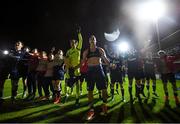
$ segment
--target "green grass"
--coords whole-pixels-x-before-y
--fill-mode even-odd
[[[115,101],[110,101],[110,96],[108,99],[108,116],[103,116],[101,112],[101,107],[102,101],[98,99],[98,94],[94,90],[95,102],[96,100],[95,107],[96,117],[90,122],[97,123],[95,122],[118,123],[135,123],[139,122],[144,123],[148,122],[149,123],[180,122],[179,113],[180,115],[180,107],[177,107],[174,100],[173,95],[171,84],[168,84],[169,93],[170,97],[170,101],[169,106],[164,106],[164,93],[162,84],[158,79],[157,84],[157,92],[159,96],[158,98],[153,97],[152,92],[151,94],[149,99],[143,99],[142,104],[135,100],[132,105],[129,101],[128,86],[127,79],[124,84],[125,90],[125,95],[126,101],[125,103],[120,101],[121,95],[115,94]],[[55,105],[50,101],[36,101],[26,102],[21,99],[21,95],[19,95],[16,104],[11,105],[10,99],[5,99],[4,104],[0,108],[0,122],[29,122],[36,123],[43,122],[41,123],[48,122],[46,123],[55,122],[61,122],[86,123],[85,116],[88,110],[87,101],[86,82],[83,85],[83,94],[80,99],[80,107],[77,107],[74,105],[75,101],[75,95],[72,95],[65,104],[62,103]],[[4,97],[10,96],[11,92],[11,85],[10,80],[7,80],[5,84]],[[18,93],[22,93],[22,83],[20,80],[19,84]],[[180,81],[177,81],[177,86],[180,87]],[[180,91],[178,91],[178,95],[180,96]],[[146,87],[145,92],[147,95]],[[135,91],[133,88],[133,94]],[[152,86],[150,90],[152,91]]]

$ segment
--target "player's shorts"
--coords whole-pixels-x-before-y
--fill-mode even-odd
[[[146,80],[151,80],[149,79],[156,80],[156,78],[155,73],[151,72],[145,72],[145,76]]]
[[[54,66],[53,69],[53,74],[52,79],[55,80],[64,80],[64,71],[61,66]]]
[[[83,82],[85,78],[85,82],[87,79],[87,73],[81,73],[81,74],[80,78],[79,76],[80,82]]]
[[[137,74],[139,75],[140,79],[145,79],[145,74],[143,70],[139,70]]]
[[[78,82],[79,78],[81,77],[79,76],[73,76],[75,77],[66,78],[66,82],[68,87],[73,87],[76,82]]]
[[[102,66],[103,65],[97,65],[93,66],[88,66],[87,79],[87,87],[88,91],[93,91],[94,89],[95,83],[98,90],[107,89],[106,85],[105,76]]]
[[[176,82],[175,75],[174,73],[168,73],[166,74],[161,74],[161,79],[163,83],[168,83],[168,81],[172,83],[175,83]]]
[[[10,73],[10,79],[15,80],[17,80],[21,77],[19,72],[17,68],[12,68],[12,69]]]
[[[37,71],[36,76],[37,81],[42,80],[44,80],[44,73],[45,75],[46,71]]]
[[[122,77],[125,77],[126,76],[126,72],[124,71],[122,71]]]
[[[119,71],[111,71],[110,75],[111,81],[111,83],[113,83],[117,82],[122,83],[123,82],[122,79],[122,73]]]
[[[19,73],[20,77],[25,78],[27,78],[28,74],[28,66],[26,66],[20,65],[23,66],[18,69],[19,71]]]
[[[141,70],[136,71],[128,72],[128,79],[131,80],[134,78],[136,79],[134,80],[140,80],[145,78],[144,72]]]
[[[75,70],[73,68],[69,68],[68,71],[67,75],[68,75],[66,78],[66,82],[68,87],[73,87],[76,82],[78,82],[78,81],[80,77],[81,76],[76,76],[75,74]]]

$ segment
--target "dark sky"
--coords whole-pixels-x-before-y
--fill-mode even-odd
[[[137,40],[132,28],[130,24],[131,21],[124,10],[123,5],[127,0],[65,0],[8,0],[0,2],[0,42],[1,48],[6,46],[10,46],[17,40],[21,40],[28,46],[32,47],[32,48],[36,47],[40,49],[49,49],[53,46],[55,46],[66,51],[69,47],[69,40],[73,38],[77,39],[76,34],[76,24],[79,24],[82,28],[82,32],[84,40],[84,47],[86,47],[88,43],[88,38],[91,34],[95,34],[100,42],[99,41],[99,45],[103,45],[106,41],[103,35],[104,32],[111,32],[116,29],[119,28],[121,32],[121,36],[124,35],[135,41]],[[167,34],[176,30],[180,26],[179,21],[180,23],[180,8],[178,0],[169,0],[171,11],[169,14],[177,23],[173,25],[169,24],[171,30],[166,29],[167,33],[162,28],[164,34],[162,37]],[[167,23],[166,20],[160,20],[165,24]],[[164,26],[160,24],[160,28]]]

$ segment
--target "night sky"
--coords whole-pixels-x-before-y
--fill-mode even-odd
[[[135,30],[133,30],[133,20],[129,16],[125,7],[123,6],[131,0],[71,0],[25,0],[8,0],[4,1],[1,1],[0,6],[0,48],[12,47],[16,40],[22,40],[24,44],[32,48],[38,48],[41,50],[49,50],[53,46],[61,49],[65,51],[70,47],[69,40],[73,38],[77,39],[76,32],[76,24],[80,25],[82,28],[82,33],[84,41],[83,48],[87,47],[88,43],[88,38],[91,34],[95,34],[98,41],[98,45],[102,46],[107,42],[104,37],[104,32],[110,33],[119,28],[121,33],[120,37],[126,36],[130,39],[132,43],[136,44],[139,40],[136,35]],[[171,22],[167,18],[163,18],[159,20],[160,32],[160,37],[162,38],[180,28],[180,0],[164,0],[168,2],[168,6],[169,10],[167,14]],[[154,34],[151,32],[151,38],[156,39]],[[132,13],[134,8],[131,9],[131,4],[129,8]],[[136,1],[143,1],[141,0],[133,0]]]

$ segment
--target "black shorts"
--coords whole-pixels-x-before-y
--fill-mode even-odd
[[[87,73],[81,73],[81,76],[79,78],[81,83],[82,82],[84,81],[84,78],[86,82],[87,78],[86,80],[87,76]]]
[[[68,71],[70,77],[75,77],[74,72],[76,71],[72,68],[69,68]]]
[[[128,79],[131,80],[134,78],[136,79],[134,80],[140,80],[145,78],[144,72],[140,70],[138,71],[128,72]]]
[[[73,76],[75,77],[66,78],[66,82],[68,87],[73,87],[76,82],[78,82],[78,81],[80,78],[80,76]]]
[[[25,78],[27,78],[28,74],[28,66],[24,66],[18,69],[19,71],[19,73],[20,77]]]
[[[123,82],[122,79],[122,73],[118,71],[111,71],[110,75],[111,81],[111,83],[113,83],[117,82],[122,83]]]
[[[153,80],[157,80],[156,79],[155,73],[149,72],[145,72],[145,76],[146,80],[151,80],[149,79]]]
[[[174,73],[168,73],[166,74],[161,74],[161,79],[163,83],[168,83],[168,81],[172,83],[175,83],[176,82],[175,75]]]
[[[55,80],[64,80],[64,73],[65,73],[63,69],[61,68],[63,67],[58,66],[54,66],[53,69],[53,74],[52,79]]]
[[[122,71],[122,77],[125,77],[126,76],[126,72],[124,71]]]
[[[21,76],[18,69],[16,68],[12,68],[11,72],[10,73],[10,79],[14,80],[18,80]]]
[[[106,84],[105,75],[103,70],[102,65],[97,65],[95,66],[90,66],[88,67],[87,78],[87,87],[88,91],[93,91],[94,89],[95,84],[96,82],[96,86],[98,90],[107,89]]]

